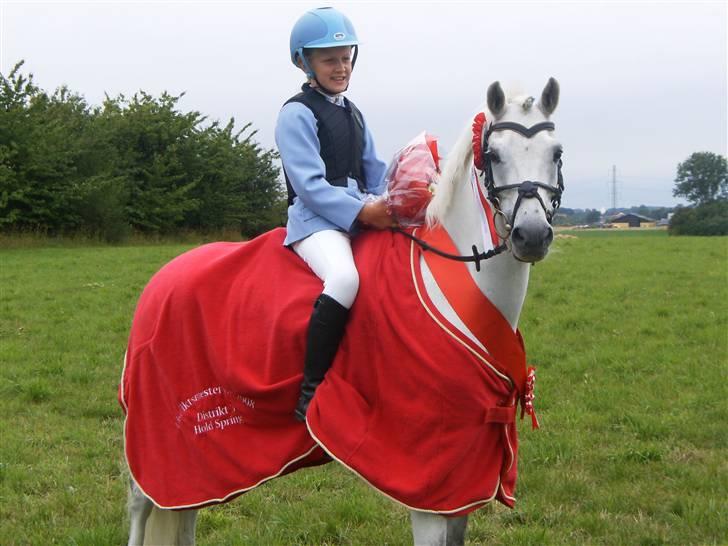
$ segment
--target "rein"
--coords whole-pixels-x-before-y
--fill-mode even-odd
[[[396,227],[391,229],[401,234],[412,240],[420,246],[423,251],[430,251],[444,258],[456,261],[465,262],[475,262],[476,271],[480,272],[480,262],[493,257],[503,252],[508,248],[505,243],[501,244],[494,248],[485,252],[479,252],[476,245],[472,245],[472,255],[457,255],[445,252],[431,245],[425,241],[400,228]]]

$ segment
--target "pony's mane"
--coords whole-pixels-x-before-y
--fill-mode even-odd
[[[426,218],[427,225],[431,226],[440,222],[444,216],[453,198],[454,190],[457,184],[461,183],[469,178],[473,164],[472,133],[472,120],[478,113],[484,112],[488,124],[494,120],[492,115],[484,104],[475,113],[461,133],[453,148],[447,157],[436,187],[435,195],[427,209]],[[515,104],[520,105],[524,112],[528,112],[535,102],[534,98],[515,90],[510,97],[507,93],[507,104]]]
[[[465,179],[469,175],[473,162],[472,137],[472,117],[471,120],[463,131],[450,152],[445,159],[443,169],[436,186],[434,196],[427,209],[426,216],[426,225],[431,226],[440,222],[444,216],[452,200],[455,187],[458,182]],[[486,109],[486,119],[489,114]],[[477,112],[483,112],[482,108]]]

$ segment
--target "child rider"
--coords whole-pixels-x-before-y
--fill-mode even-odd
[[[315,390],[322,381],[336,354],[351,307],[358,291],[359,278],[351,251],[350,237],[359,223],[378,229],[385,229],[395,225],[382,200],[366,200],[368,194],[381,195],[385,189],[384,177],[387,166],[377,157],[371,135],[360,112],[353,103],[341,94],[347,90],[358,50],[358,42],[352,23],[334,8],[318,8],[305,13],[296,23],[291,33],[290,50],[292,62],[306,74],[307,82],[299,93],[286,102],[279,113],[275,134],[287,184],[289,200],[286,245],[291,247],[323,282],[323,291],[315,302],[308,328],[303,384],[295,412],[296,419],[303,422]]]

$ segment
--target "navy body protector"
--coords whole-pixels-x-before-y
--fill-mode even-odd
[[[284,105],[293,102],[300,102],[312,111],[317,122],[317,133],[320,145],[320,154],[326,169],[326,180],[333,186],[347,187],[347,177],[356,180],[360,190],[365,192],[366,186],[362,164],[364,140],[364,127],[362,115],[352,102],[344,97],[344,107],[333,104],[308,84],[304,84],[301,92],[288,100]],[[284,169],[284,173],[288,192],[288,205],[292,204],[296,194]]]

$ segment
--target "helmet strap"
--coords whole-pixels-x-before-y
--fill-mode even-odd
[[[300,47],[296,52],[297,57],[301,60],[305,74],[308,79],[315,79],[315,74],[313,70],[310,66],[304,53],[304,48]]]

